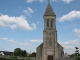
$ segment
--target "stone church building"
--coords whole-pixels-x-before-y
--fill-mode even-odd
[[[57,40],[57,36],[56,23],[56,16],[53,10],[49,1],[48,0],[48,4],[45,12],[43,18],[44,16],[44,25],[43,38],[43,43],[37,47],[36,52],[36,60],[55,60],[57,58],[62,58],[64,55],[63,47],[59,44]]]

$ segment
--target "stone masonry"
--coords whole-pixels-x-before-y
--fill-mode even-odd
[[[43,38],[43,43],[37,47],[36,52],[36,60],[56,60],[56,58],[63,58],[64,54],[63,48],[57,41],[57,36],[56,23],[56,16],[49,1],[48,0],[48,4],[45,12],[43,18],[44,16],[44,25]]]

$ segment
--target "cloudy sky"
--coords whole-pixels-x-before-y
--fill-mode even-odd
[[[23,50],[25,50],[30,53],[30,52],[34,52],[36,51],[36,47],[42,43],[43,39],[43,31],[44,26],[43,22],[44,24],[43,16],[44,14],[48,3],[47,0],[0,0],[0,50],[9,51],[14,51],[14,49],[19,47],[20,48]],[[69,54],[71,54],[75,52],[75,47],[79,47],[80,49],[80,0],[50,0],[50,2],[54,11],[56,15],[56,22],[57,32],[58,42],[64,47],[64,51],[68,53]]]

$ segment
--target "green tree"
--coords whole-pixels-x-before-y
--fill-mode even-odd
[[[33,55],[31,54],[29,54],[28,57],[33,57]]]
[[[36,57],[36,53],[34,51],[32,54],[33,57]]]
[[[75,52],[76,56],[79,57],[79,48],[77,47],[75,47],[76,51]]]
[[[27,55],[27,54],[26,50],[22,50],[21,52],[21,56],[26,57]]]
[[[29,54],[28,53],[28,57],[36,57],[36,53],[34,52]]]
[[[20,48],[16,48],[14,51],[14,56],[21,56],[21,49]]]
[[[75,53],[73,54],[71,54],[70,57],[72,58],[76,57]]]

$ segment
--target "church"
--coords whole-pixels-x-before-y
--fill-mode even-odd
[[[56,60],[56,58],[63,58],[64,54],[63,47],[59,44],[57,40],[57,36],[56,23],[56,16],[53,10],[49,0],[48,0],[48,4],[45,12],[43,16],[44,20],[44,25],[43,38],[43,43],[36,48],[36,60]]]

